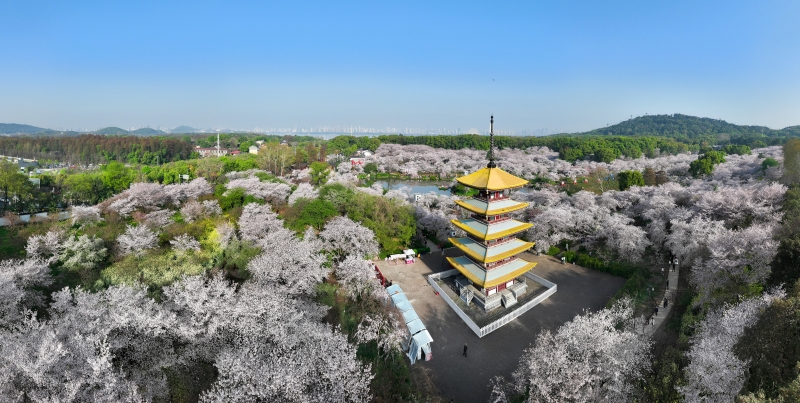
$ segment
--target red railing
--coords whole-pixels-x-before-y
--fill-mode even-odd
[[[494,201],[509,199],[511,197],[510,196],[500,193],[501,194],[496,194],[494,198],[489,198],[488,195],[480,195],[473,196],[473,198],[481,200],[485,202],[489,202]]]
[[[472,218],[485,224],[490,224],[502,222],[513,219],[507,215],[504,214],[500,215],[500,218],[493,220],[487,220],[481,217],[486,217],[484,216],[477,214],[472,214],[471,217]]]
[[[373,262],[373,267],[376,272],[376,277],[379,281],[381,285],[381,286],[385,287],[387,282],[387,281],[385,277],[376,265]]]

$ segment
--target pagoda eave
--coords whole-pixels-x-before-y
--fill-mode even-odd
[[[488,248],[476,242],[469,238],[449,238],[450,242],[472,259],[483,264],[496,262],[516,255],[526,251],[536,244],[523,241],[518,239],[502,244]]]
[[[494,232],[489,232],[489,224],[480,223],[476,220],[470,219],[459,220],[455,219],[450,222],[457,227],[478,238],[485,240],[492,240],[515,234],[526,230],[533,226],[533,224],[520,222],[515,220],[507,221],[503,223],[493,223],[490,225],[503,225],[509,228]]]
[[[481,271],[475,263],[470,261],[470,259],[463,257],[446,257],[447,261],[462,274],[476,285],[482,288],[490,288],[507,282],[522,275],[530,270],[538,264],[535,262],[530,262],[518,259],[516,264],[509,264],[487,271]]]
[[[476,214],[487,215],[496,215],[508,213],[523,209],[529,205],[529,203],[523,202],[518,202],[511,200],[506,200],[506,202],[513,202],[511,203],[504,203],[498,202],[488,203],[475,199],[465,199],[461,200],[456,200],[455,203],[461,207]],[[493,208],[492,204],[497,204],[498,207]]]

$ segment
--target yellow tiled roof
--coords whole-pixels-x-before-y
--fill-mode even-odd
[[[515,220],[506,221],[499,223],[495,223],[487,225],[481,222],[470,218],[471,219],[457,219],[451,220],[451,223],[474,236],[484,240],[490,240],[499,238],[521,232],[533,226],[533,224],[525,223]]]
[[[461,199],[454,202],[464,208],[475,213],[485,215],[490,215],[503,214],[522,209],[528,206],[529,203],[516,201],[511,199],[506,199],[489,203],[486,202],[479,199]]]
[[[464,252],[468,256],[474,260],[483,263],[492,263],[521,253],[533,247],[536,243],[526,242],[520,239],[516,239],[497,245],[492,246],[488,248],[485,246],[467,237],[464,238],[449,238],[448,240],[456,247]]]
[[[523,186],[529,182],[506,172],[499,168],[489,168],[487,167],[470,174],[455,179],[460,183],[466,186],[477,189],[494,190],[501,190]]]
[[[465,257],[446,257],[447,261],[455,268],[480,288],[489,288],[506,282],[522,275],[537,265],[537,262],[529,262],[519,259],[502,266],[487,271]]]

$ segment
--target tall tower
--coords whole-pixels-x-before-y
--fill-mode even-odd
[[[497,168],[494,154],[493,115],[491,119],[489,161],[487,167],[465,176],[456,179],[461,185],[478,190],[478,196],[456,201],[459,206],[468,212],[469,217],[451,221],[454,225],[468,233],[466,237],[449,239],[457,248],[464,252],[463,256],[446,258],[448,262],[469,281],[457,281],[462,299],[469,304],[472,300],[487,311],[494,309],[502,305],[508,307],[514,305],[519,297],[526,292],[527,286],[522,276],[537,264],[520,259],[517,255],[533,247],[534,243],[524,241],[517,238],[517,234],[530,228],[533,224],[520,222],[509,217],[510,213],[524,208],[529,204],[510,199],[510,191],[523,186],[529,182]]]

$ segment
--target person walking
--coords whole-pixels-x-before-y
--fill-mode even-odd
[[[467,349],[468,351],[467,343],[465,343],[463,349],[463,356],[466,357],[467,357]]]

